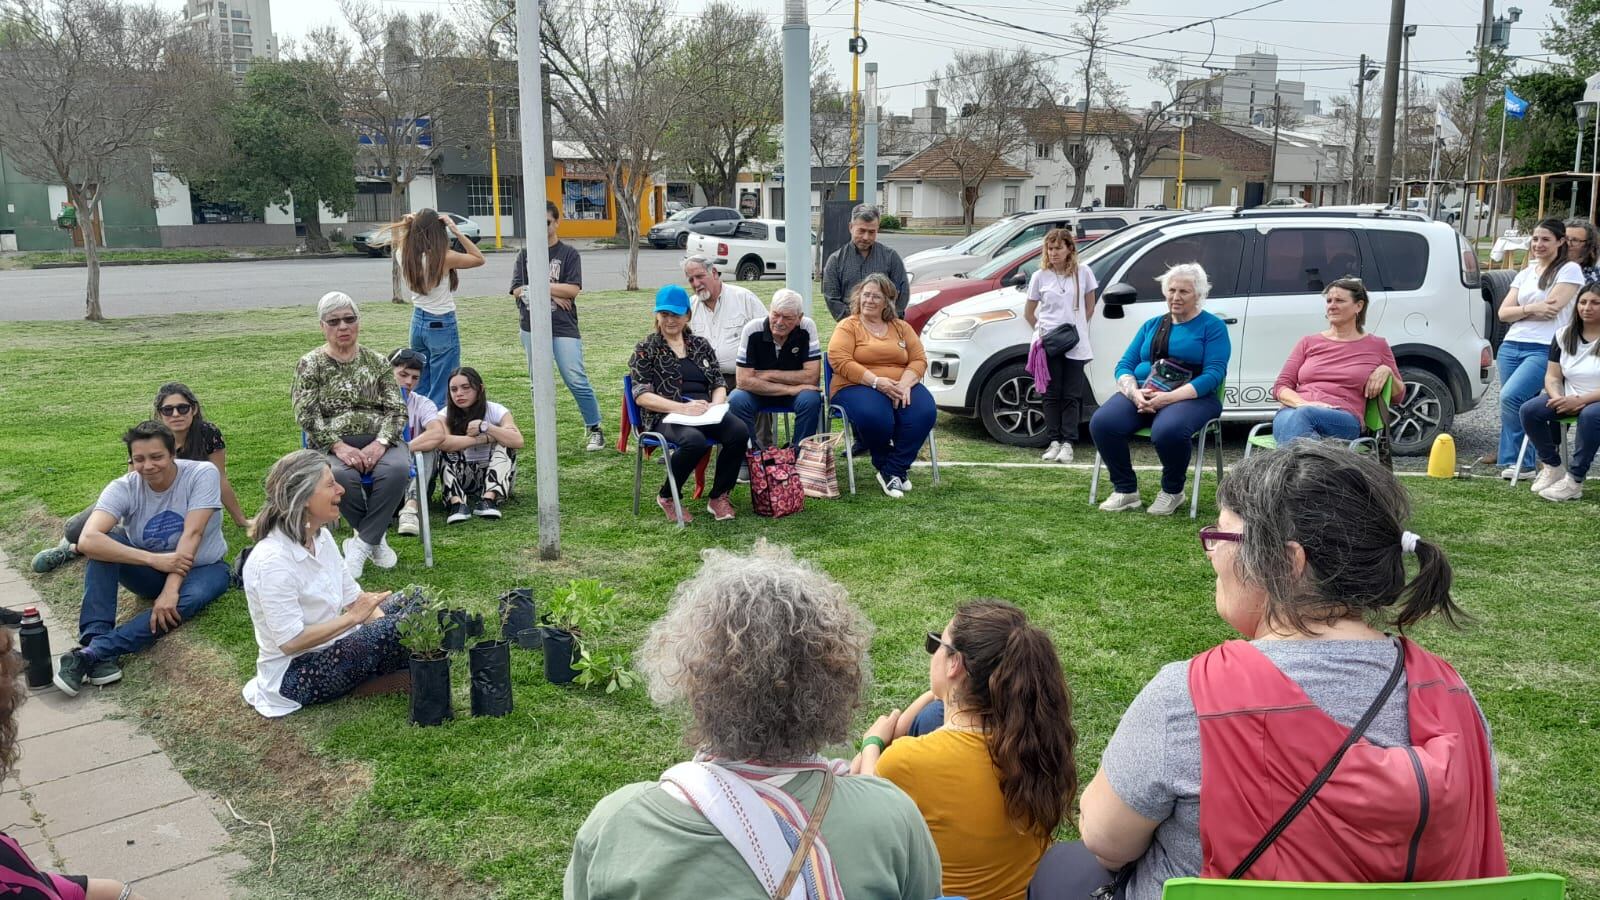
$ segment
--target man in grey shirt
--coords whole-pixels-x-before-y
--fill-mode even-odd
[[[832,253],[824,263],[822,278],[822,290],[829,311],[837,322],[849,315],[849,294],[868,274],[881,273],[888,277],[898,292],[895,302],[897,314],[903,316],[909,300],[909,284],[904,264],[897,252],[877,242],[880,214],[875,206],[863,204],[854,208],[850,224],[851,242]]]
[[[80,647],[60,657],[53,682],[65,695],[76,696],[84,684],[105,685],[122,679],[118,657],[144,649],[159,637],[189,619],[226,591],[231,583],[219,513],[221,506],[220,475],[211,462],[176,459],[174,434],[162,423],[147,420],[122,435],[128,449],[130,471],[105,487],[79,538],[78,551],[88,558],[80,620]],[[119,584],[154,604],[117,627],[117,597]]]

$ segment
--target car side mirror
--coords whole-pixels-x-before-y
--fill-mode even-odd
[[[1028,283],[1029,279],[1027,273],[1018,270],[1004,280],[1004,285],[1010,287],[1025,287]]]
[[[1138,298],[1138,293],[1136,288],[1124,282],[1119,282],[1112,285],[1102,292],[1101,299],[1104,304],[1104,316],[1108,319],[1119,319],[1125,316],[1123,306],[1136,302]]]

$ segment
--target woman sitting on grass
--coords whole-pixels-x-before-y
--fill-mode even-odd
[[[508,409],[503,405],[487,400],[482,377],[475,368],[461,367],[451,373],[448,384],[449,406],[446,415],[447,435],[439,445],[442,460],[441,473],[449,524],[467,521],[472,515],[492,519],[501,519],[500,504],[510,496],[515,478],[515,451],[524,447],[524,439]],[[475,505],[469,505],[474,497],[478,498]]]
[[[258,647],[256,674],[242,689],[245,700],[265,717],[282,717],[306,705],[331,701],[366,685],[365,693],[388,687],[373,680],[402,671],[408,659],[398,639],[397,625],[410,610],[388,591],[364,593],[349,573],[327,528],[339,519],[342,489],[324,455],[314,450],[298,450],[277,461],[266,479],[266,503],[255,519],[252,536],[257,542],[244,567],[244,587]]]
[[[1544,466],[1535,479],[1531,490],[1549,501],[1581,499],[1586,476],[1600,443],[1600,280],[1586,284],[1579,295],[1574,320],[1551,342],[1545,378],[1545,391],[1524,403],[1519,412],[1527,435]],[[1568,467],[1561,464],[1561,418],[1576,417],[1574,449]]]
[[[748,557],[709,549],[699,574],[680,585],[666,615],[651,628],[639,662],[654,701],[683,703],[691,719],[686,739],[696,749],[695,761],[672,766],[659,780],[628,785],[600,801],[579,830],[565,878],[565,900],[700,900],[729,897],[779,897],[785,900],[851,898],[926,900],[940,895],[940,862],[928,829],[912,801],[891,784],[875,778],[848,777],[846,764],[817,755],[823,747],[846,741],[867,677],[870,626],[839,585],[785,550],[758,542]]]
[[[1070,694],[1052,641],[1015,606],[998,600],[979,600],[962,605],[942,633],[926,634],[931,689],[910,709],[880,717],[864,740],[856,767],[862,774],[877,775],[895,783],[915,801],[931,831],[941,859],[944,893],[974,900],[1021,900],[1056,828],[1067,818],[1077,790]],[[907,726],[918,717],[919,708],[938,712],[943,720],[923,736],[909,736]]]

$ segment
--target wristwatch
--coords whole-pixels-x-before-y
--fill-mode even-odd
[[[480,420],[478,432],[481,435],[486,434],[489,426],[489,422],[482,420]]]

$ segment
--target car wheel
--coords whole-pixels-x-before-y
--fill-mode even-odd
[[[1024,447],[1042,447],[1050,443],[1043,412],[1042,398],[1034,388],[1034,382],[1023,362],[1019,361],[999,368],[986,382],[980,395],[979,404],[980,419],[991,437],[1003,444]]]
[[[763,273],[762,262],[757,259],[747,259],[740,262],[736,270],[736,280],[743,281],[752,281],[761,279]]]
[[[677,235],[675,242],[676,248],[682,250],[687,248],[688,240],[687,232],[682,232]]]
[[[1410,366],[1401,365],[1401,376],[1406,388],[1404,400],[1391,409],[1390,441],[1393,454],[1403,456],[1419,456],[1429,453],[1436,437],[1451,428],[1456,410],[1454,396],[1444,381],[1430,371]]]

